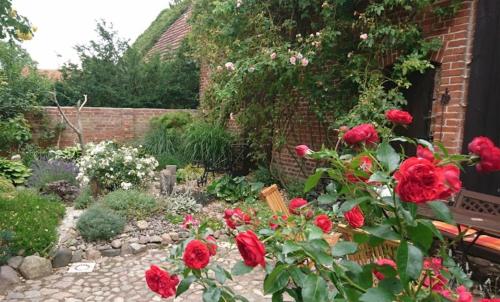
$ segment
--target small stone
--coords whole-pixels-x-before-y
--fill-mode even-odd
[[[134,227],[130,225],[126,225],[124,228],[124,232],[127,233],[132,232],[134,231]]]
[[[158,249],[160,248],[160,244],[154,243],[148,243],[147,246],[148,249]]]
[[[101,251],[109,249],[111,249],[111,245],[107,244],[105,244],[97,246],[97,250]]]
[[[149,236],[140,236],[139,239],[139,243],[141,244],[145,244],[149,242],[150,242],[150,240]]]
[[[131,245],[130,243],[130,249],[131,247],[132,254],[137,254],[146,251],[147,247],[146,245],[136,243],[132,243]]]
[[[120,239],[116,239],[111,242],[111,246],[116,249],[119,249],[122,245],[122,243]]]
[[[74,246],[71,246],[68,248],[72,251],[76,251],[78,249]]]
[[[126,242],[122,244],[121,251],[121,256],[129,255],[132,254],[132,250],[129,243],[127,242]]]
[[[82,260],[83,256],[83,252],[80,250],[78,250],[74,252],[72,256],[71,261],[72,263],[76,262],[80,262]]]
[[[135,238],[131,238],[128,240],[130,244],[131,243],[138,242],[139,240],[140,239],[133,237]]]
[[[161,244],[166,245],[168,245],[172,243],[172,239],[169,234],[166,233],[162,235],[161,238],[162,239]]]
[[[18,269],[22,263],[24,258],[25,257],[19,256],[13,256],[15,257],[11,257],[7,262],[7,264],[11,267],[15,269]]]
[[[142,230],[143,230],[147,229],[149,225],[147,221],[143,220],[139,220],[138,222],[137,220],[137,224],[136,222],[138,228]]]
[[[102,253],[102,256],[107,257],[115,257],[120,255],[121,254],[121,250],[119,249],[106,249],[108,250],[104,250],[100,253]]]
[[[55,268],[63,267],[67,266],[70,262],[72,258],[72,252],[70,249],[66,248],[60,248],[56,253],[53,259],[52,260],[52,266]]]
[[[52,268],[51,261],[47,259],[37,256],[33,255],[25,258],[21,265],[19,269],[24,278],[29,279],[34,279],[46,276],[52,274]]]
[[[169,234],[172,240],[174,241],[178,241],[179,239],[179,234],[175,232],[170,232]]]
[[[156,235],[151,237],[150,236],[149,242],[152,243],[161,243],[162,239],[160,236]]]
[[[10,285],[15,284],[20,282],[20,279],[18,273],[11,267],[6,265],[0,267],[0,293],[5,291]]]
[[[101,252],[93,248],[91,248],[86,251],[85,259],[86,258],[88,260],[96,260],[100,258],[101,256]]]

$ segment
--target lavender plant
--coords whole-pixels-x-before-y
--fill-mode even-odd
[[[76,177],[78,173],[78,168],[73,162],[57,159],[39,159],[34,162],[31,167],[32,171],[32,174],[27,183],[29,187],[33,187],[37,189],[41,189],[51,182],[59,181],[64,180],[73,185],[77,185],[78,183]]]

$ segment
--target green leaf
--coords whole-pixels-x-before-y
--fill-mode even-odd
[[[387,274],[384,279],[379,281],[379,287],[384,289],[390,292],[395,295],[399,294],[403,289],[401,282],[398,278],[392,277],[387,277]]]
[[[423,255],[421,251],[416,247],[412,245],[409,245],[407,241],[402,241],[399,246],[397,250],[396,257],[397,269],[403,284],[407,284],[409,280],[416,280],[420,275],[422,269]]]
[[[392,302],[394,298],[394,295],[390,292],[385,289],[380,287],[375,287],[377,288],[372,288],[368,289],[366,293],[365,293],[360,297],[359,301],[366,302]]]
[[[309,177],[306,182],[304,188],[304,193],[306,193],[313,189],[318,183],[326,169],[322,168],[318,168],[315,173],[310,176]]]
[[[388,240],[398,240],[400,239],[400,235],[395,232],[391,227],[390,225],[384,224],[383,225],[379,225],[370,227],[365,227],[364,230],[377,237]]]
[[[216,280],[222,284],[224,284],[227,278],[227,277],[224,271],[221,267],[217,266],[213,266],[212,269],[214,271]]]
[[[284,244],[282,249],[282,253],[286,255],[302,249],[302,247],[298,244],[292,241],[286,241]]]
[[[428,202],[427,204],[432,210],[437,219],[438,219],[450,224],[454,224],[455,223],[449,208],[444,202],[438,201],[434,201],[432,202]]]
[[[311,274],[306,277],[302,291],[303,302],[324,302],[328,301],[327,285],[324,279],[321,278],[316,275]]]
[[[346,202],[343,202],[340,208],[342,212],[346,212],[350,210],[356,206],[366,201],[370,200],[370,197],[366,196],[365,196],[358,198],[345,201]]]
[[[323,231],[319,228],[315,226],[310,226],[306,229],[308,230],[307,235],[307,240],[323,239]]]
[[[239,275],[243,275],[248,273],[252,271],[253,269],[253,268],[246,265],[245,265],[243,261],[238,261],[233,267],[231,271],[232,275],[238,276]]]
[[[332,204],[337,201],[338,197],[336,194],[325,194],[321,195],[317,198],[319,206],[320,205],[327,205]]]
[[[296,266],[292,266],[291,268],[290,266],[290,275],[292,279],[297,285],[299,287],[303,287],[303,283],[306,277],[306,275],[300,268]]]
[[[283,293],[284,292],[281,291],[273,293],[272,298],[272,302],[283,302]]]
[[[264,281],[264,294],[272,294],[281,290],[287,285],[290,276],[288,272],[288,266],[283,264],[278,264],[274,269],[269,275],[267,275]]]
[[[210,287],[206,289],[205,289],[203,293],[203,302],[218,302],[221,296],[221,291],[219,288],[215,287]]]
[[[426,225],[419,223],[415,227],[411,226],[408,226],[408,232],[410,239],[420,247],[422,248],[424,252],[427,252],[431,246],[434,238],[432,231]]]
[[[387,168],[389,172],[396,170],[399,165],[400,157],[400,156],[391,146],[388,142],[383,142],[378,146],[376,154],[378,160]]]
[[[342,241],[337,243],[331,248],[333,257],[341,257],[346,255],[355,253],[357,250],[358,244],[354,242],[344,241]]]
[[[435,237],[436,237],[443,242],[444,238],[441,233],[430,220],[424,219],[416,219],[417,223],[424,225],[432,232]]]
[[[183,293],[187,290],[188,290],[193,281],[196,280],[196,277],[192,275],[190,275],[182,280],[179,284],[176,291],[176,297],[177,297]]]

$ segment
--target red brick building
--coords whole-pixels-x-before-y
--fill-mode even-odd
[[[419,20],[426,38],[436,38],[442,41],[442,48],[431,56],[435,68],[429,70],[424,74],[411,75],[412,86],[405,94],[408,100],[408,109],[416,118],[409,135],[440,142],[453,153],[466,152],[466,145],[474,136],[485,135],[500,144],[500,99],[500,0],[463,0],[457,14],[447,19],[441,19],[430,11],[421,15]],[[296,158],[292,148],[298,144],[306,144],[314,148],[320,148],[330,135],[325,126],[320,123],[304,104],[296,110],[295,124],[291,125],[285,131],[288,135],[286,144],[280,148],[273,150],[272,165],[284,175],[293,178],[303,178],[315,167],[313,163]],[[464,176],[464,184],[466,188],[500,196],[500,174],[485,176],[479,175],[471,168]],[[179,39],[184,38],[190,28],[186,21],[190,13],[189,9],[182,17],[166,30],[151,51],[162,51],[178,44]],[[201,73],[201,91],[207,86],[209,70],[204,64]],[[436,5],[447,5],[451,0],[443,0]],[[383,65],[390,66],[392,61],[386,60]]]

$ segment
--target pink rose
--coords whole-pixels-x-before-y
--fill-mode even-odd
[[[363,40],[367,40],[368,38],[368,34],[364,33],[360,35],[360,39]]]
[[[291,56],[289,60],[292,65],[295,65],[297,60],[298,59],[294,56]]]
[[[304,145],[299,145],[295,147],[295,150],[298,157],[304,157],[308,155],[313,153],[313,152],[308,146]]]
[[[272,60],[276,59],[277,55],[274,51],[273,54],[272,52],[270,56],[271,60]]]
[[[306,67],[307,66],[309,62],[307,58],[303,58],[301,61],[301,65],[304,67]]]

